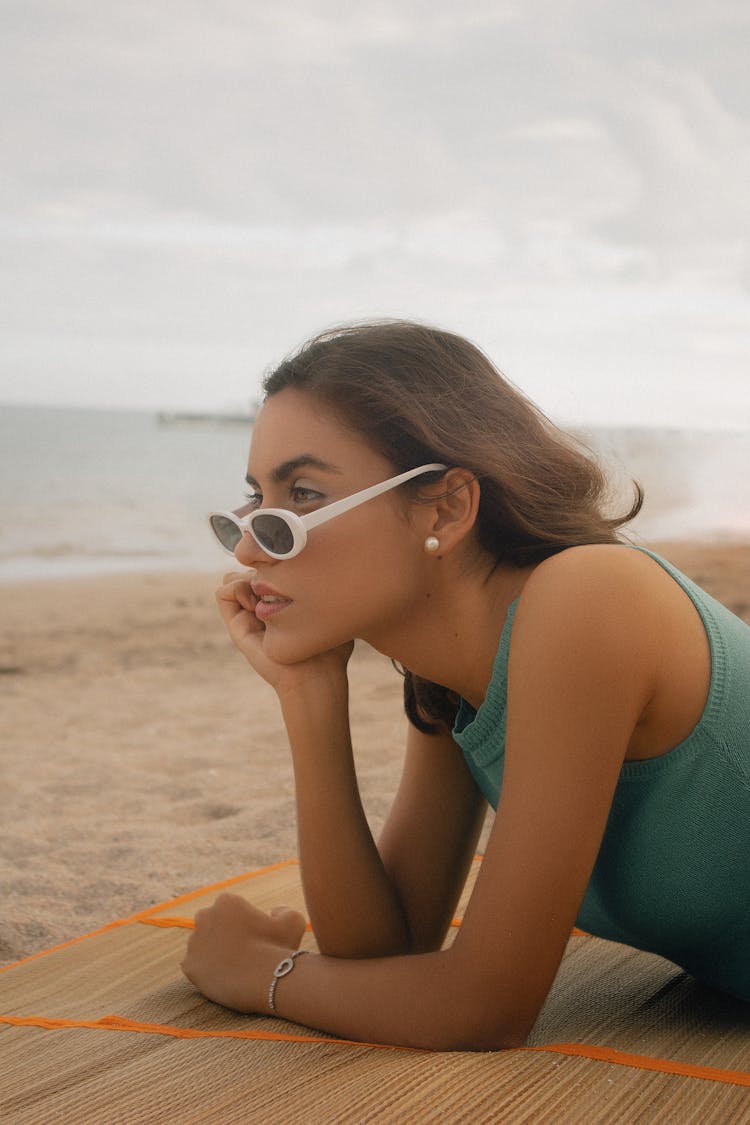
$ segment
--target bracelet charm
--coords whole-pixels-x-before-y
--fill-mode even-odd
[[[289,956],[285,958],[278,964],[274,970],[268,994],[268,1003],[271,1013],[277,1014],[275,1003],[275,991],[279,980],[290,973],[294,967],[296,958],[308,952],[307,950],[297,950]]]

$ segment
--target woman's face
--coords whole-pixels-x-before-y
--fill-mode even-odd
[[[272,660],[286,664],[298,662],[357,637],[388,653],[391,641],[405,630],[428,596],[423,534],[418,519],[409,519],[409,503],[400,487],[310,530],[305,548],[294,558],[279,561],[268,556],[248,533],[234,552],[239,563],[257,570],[251,584],[261,601],[255,612],[265,625],[264,649]],[[254,426],[248,468],[249,493],[258,506],[288,509],[302,515],[393,476],[397,469],[304,392],[287,389],[266,400]]]

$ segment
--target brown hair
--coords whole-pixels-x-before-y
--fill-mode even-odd
[[[471,470],[481,483],[476,529],[479,545],[499,564],[521,567],[539,561],[574,545],[618,542],[617,529],[638,514],[644,497],[638,484],[634,503],[626,514],[615,517],[604,515],[608,481],[588,450],[551,423],[519,390],[503,378],[480,349],[459,335],[411,322],[386,321],[338,327],[316,336],[266,377],[263,388],[268,397],[290,387],[307,392],[323,403],[400,471],[434,461]],[[437,723],[451,725],[457,702],[450,693],[405,671],[405,706],[410,719],[422,730],[435,730]]]

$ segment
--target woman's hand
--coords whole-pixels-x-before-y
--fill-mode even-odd
[[[250,570],[241,572],[232,572],[225,574],[221,585],[216,592],[216,598],[220,613],[232,641],[253,667],[267,681],[274,687],[280,671],[279,667],[265,656],[262,645],[265,628],[262,622],[256,617],[255,610],[259,600],[252,590],[251,582],[255,572]]]
[[[188,942],[186,954],[181,966],[186,977],[210,1000],[237,1011],[265,1013],[269,1011],[268,996],[274,970],[281,960],[297,949],[305,930],[305,919],[299,912],[283,906],[274,908],[268,915],[237,895],[224,893],[220,895],[212,906],[196,913],[195,929]]]
[[[270,659],[264,651],[263,642],[265,627],[255,614],[255,608],[259,600],[253,592],[251,584],[255,571],[249,570],[242,572],[231,572],[225,575],[222,584],[216,592],[216,598],[223,621],[234,644],[245,657],[258,674],[280,693],[288,685],[295,685],[309,676],[330,675],[339,676],[345,670],[353,648],[353,641],[294,665],[281,665]]]

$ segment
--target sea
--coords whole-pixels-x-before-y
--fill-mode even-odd
[[[147,412],[0,405],[0,581],[34,580],[115,572],[224,569],[229,558],[214,543],[206,521],[209,510],[240,505],[252,424],[250,420],[196,415],[163,415]],[[573,431],[595,451],[611,475],[620,509],[630,500],[632,479],[637,479],[646,491],[644,509],[630,527],[636,541],[653,542],[696,538],[713,541],[750,540],[750,432],[640,428],[591,427]]]

